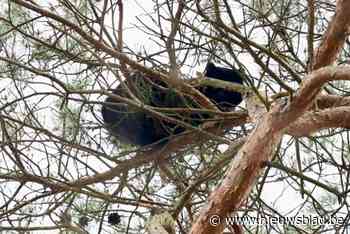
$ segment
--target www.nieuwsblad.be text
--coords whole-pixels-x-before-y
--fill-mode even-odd
[[[231,217],[227,217],[223,218],[217,215],[212,215],[209,219],[210,224],[213,226],[217,226],[221,224],[232,225],[236,224],[241,225],[249,225],[247,226],[254,225],[317,225],[315,226],[322,225],[340,225],[344,222],[344,218],[340,217],[323,217],[308,215],[304,215],[288,217],[289,216],[283,217],[253,217],[247,216],[241,217],[237,216]]]

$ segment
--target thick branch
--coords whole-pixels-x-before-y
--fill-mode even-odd
[[[346,106],[350,106],[350,97],[348,96],[331,95],[319,95],[317,98],[317,107],[320,109],[324,109],[334,107]]]
[[[333,66],[329,66],[317,70],[312,73],[304,78],[304,81],[301,87],[294,97],[292,102],[283,110],[284,113],[279,115],[279,118],[276,118],[276,121],[273,126],[279,128],[285,125],[286,122],[292,123],[292,121],[296,120],[304,111],[308,110],[312,106],[313,102],[324,84],[330,81],[335,80],[350,80],[350,66],[339,66],[337,67]]]
[[[210,195],[207,205],[201,211],[201,213],[196,222],[192,227],[190,234],[217,234],[222,233],[225,225],[224,219],[232,212],[238,209],[249,194],[262,170],[263,161],[268,161],[273,154],[275,147],[281,139],[282,135],[281,131],[273,127],[274,124],[275,114],[281,111],[282,105],[276,105],[272,110],[265,115],[261,122],[251,134],[246,142],[237,155],[232,155],[233,159],[232,164],[220,186]],[[214,225],[210,222],[217,214],[221,221],[218,225]]]
[[[346,128],[350,128],[350,121],[349,123],[350,115],[350,106],[344,107],[331,108],[327,109],[317,112],[308,112],[302,116],[290,126],[286,129],[286,133],[290,135],[297,136],[306,136],[323,129],[330,128],[335,128],[339,127]]]
[[[221,234],[225,226],[224,220],[226,216],[237,210],[248,196],[263,169],[264,162],[271,160],[276,146],[282,138],[283,131],[289,124],[294,122],[299,117],[310,107],[323,84],[331,80],[345,79],[350,80],[350,67],[325,67],[314,72],[306,77],[301,87],[292,102],[288,105],[281,103],[276,104],[269,112],[264,115],[261,121],[250,135],[248,139],[236,156],[232,155],[233,159],[232,164],[223,181],[210,196],[207,204],[201,211],[200,215],[192,227],[191,234]],[[209,221],[216,215],[221,218],[221,223],[214,225]]]
[[[338,0],[337,2],[336,11],[334,16],[328,27],[321,44],[315,53],[314,63],[312,67],[314,71],[315,70],[328,65],[332,64],[336,59],[336,58],[344,44],[345,40],[348,35],[349,30],[350,26],[350,14],[349,16],[350,8],[350,1],[346,0]]]

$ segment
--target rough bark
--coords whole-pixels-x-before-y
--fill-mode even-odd
[[[338,0],[337,2],[336,11],[334,16],[330,23],[324,36],[321,44],[315,52],[315,56],[313,65],[311,70],[315,70],[324,66],[332,64],[336,59],[336,58],[344,44],[345,40],[348,35],[350,26],[349,16],[350,8],[350,1],[346,0]]]
[[[323,129],[332,128],[350,128],[350,106],[342,106],[344,107],[331,108],[320,111],[311,111],[306,113],[302,116],[290,126],[286,129],[286,133],[293,136],[307,136],[315,132],[319,131]]]
[[[238,209],[244,200],[249,194],[262,170],[262,163],[271,159],[273,155],[273,151],[276,145],[280,140],[288,125],[296,120],[311,107],[323,84],[331,80],[342,79],[349,79],[350,75],[350,71],[349,67],[341,67],[337,68],[327,67],[322,69],[316,70],[317,69],[330,64],[335,61],[336,57],[343,46],[349,29],[350,22],[349,18],[350,6],[350,1],[342,0],[338,0],[337,5],[336,12],[329,26],[322,42],[315,54],[314,63],[312,67],[316,71],[306,77],[296,96],[290,104],[285,106],[281,104],[276,105],[267,113],[263,117],[261,121],[250,135],[247,141],[242,148],[234,158],[230,169],[227,173],[224,180],[209,197],[207,205],[202,209],[200,215],[192,227],[190,233],[197,234],[221,233],[225,227],[225,217]],[[321,113],[328,117],[320,118],[324,124],[329,123],[330,119],[329,113]],[[212,217],[219,217],[220,221],[214,225],[210,222]],[[331,118],[335,118],[343,110],[337,109],[338,113],[334,112]],[[314,127],[320,129],[319,125],[316,123]],[[296,126],[301,123],[295,122]],[[292,131],[292,128],[287,129]]]
[[[250,135],[248,139],[236,156],[231,156],[234,158],[232,164],[223,181],[210,196],[206,206],[202,209],[198,218],[192,227],[190,233],[195,234],[217,234],[221,233],[225,227],[225,217],[237,210],[248,196],[252,189],[258,177],[263,170],[263,163],[272,159],[275,147],[281,139],[285,129],[311,107],[313,102],[320,90],[323,84],[331,80],[350,80],[350,67],[339,67],[337,68],[330,66],[318,70],[307,76],[292,102],[288,104],[284,103],[279,103],[272,107],[272,109],[264,115],[261,121]],[[214,217],[216,220],[216,224],[211,223]]]

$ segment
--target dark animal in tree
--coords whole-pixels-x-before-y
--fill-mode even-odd
[[[207,86],[208,87],[200,87],[199,90],[212,101],[216,103],[219,108],[223,111],[230,111],[242,101],[242,95],[238,92],[234,92],[220,88],[211,87]],[[239,84],[243,84],[242,76],[237,70],[220,67],[216,67],[213,63],[209,62],[206,67],[205,72],[205,76],[207,77]]]
[[[139,108],[132,107],[111,97],[107,97],[102,107],[102,114],[106,127],[112,135],[116,137],[120,142],[143,146],[155,143],[164,143],[172,136],[181,133],[187,129],[174,123],[167,122],[159,119]],[[141,101],[145,104],[153,107],[176,108],[199,108],[201,107],[189,98],[179,94],[162,82],[145,77],[143,74],[137,72],[130,75],[124,85],[120,84],[112,93],[129,98],[128,89]],[[221,111],[230,111],[242,101],[242,95],[238,92],[234,92],[223,89],[206,86],[199,86],[198,90],[216,104]],[[204,75],[210,78],[226,81],[239,84],[243,84],[241,74],[235,70],[216,66],[212,63],[208,63]],[[167,115],[197,127],[211,116],[207,114],[193,113],[185,113],[168,112]]]
[[[115,212],[116,213],[112,213],[108,215],[108,223],[112,225],[117,225],[121,222],[121,218],[119,214]]]

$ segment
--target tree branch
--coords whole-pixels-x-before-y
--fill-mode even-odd
[[[338,0],[337,2],[336,11],[328,27],[321,44],[315,52],[314,62],[311,69],[315,70],[320,68],[331,64],[335,61],[338,54],[340,50],[343,46],[346,38],[348,36],[350,25],[350,19],[349,15],[350,9],[350,1],[344,0]]]
[[[198,218],[192,227],[190,234],[221,234],[225,227],[225,223],[223,222],[217,225],[213,225],[210,221],[212,217],[217,216],[224,221],[227,216],[238,209],[250,193],[263,169],[264,162],[272,160],[275,148],[282,138],[284,128],[295,121],[299,117],[309,108],[324,83],[333,80],[350,80],[350,67],[334,67],[330,66],[318,70],[305,77],[305,81],[290,104],[278,103],[272,107],[272,109],[264,115],[261,121],[249,136],[247,141],[240,150],[234,157],[231,166],[222,182],[209,197],[207,205],[203,207]]]

